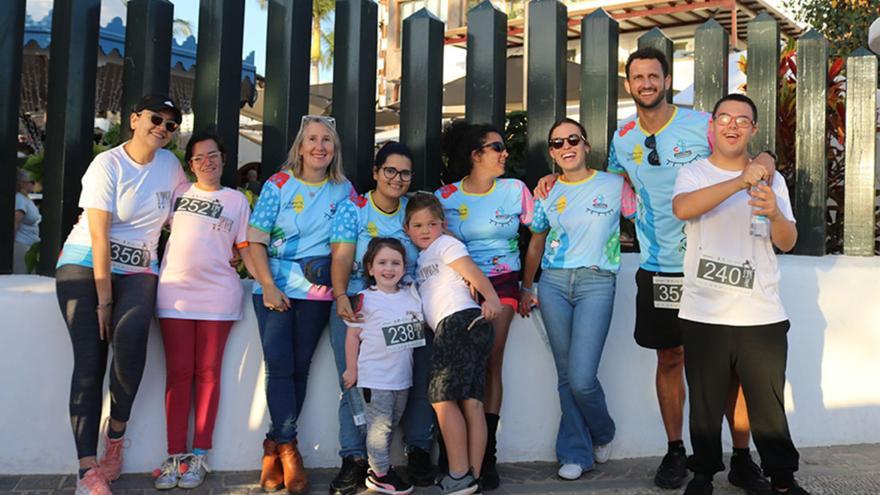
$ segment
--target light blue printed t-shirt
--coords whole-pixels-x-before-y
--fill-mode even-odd
[[[339,207],[333,221],[330,240],[331,243],[355,243],[355,255],[352,272],[347,291],[348,295],[354,295],[367,288],[366,273],[363,263],[363,257],[371,240],[376,237],[391,237],[401,241],[406,251],[406,273],[404,278],[410,281],[414,280],[418,251],[404,231],[405,208],[409,198],[402,197],[398,208],[394,213],[388,214],[379,209],[372,200],[372,192],[344,201]]]
[[[543,269],[569,269],[585,267],[593,267],[614,272],[620,269],[620,247],[619,224],[621,212],[625,209],[624,181],[621,176],[598,171],[589,178],[576,182],[567,182],[560,178],[555,184],[545,199],[535,201],[534,217],[530,229],[536,233],[548,232],[541,264]]]
[[[441,187],[434,193],[443,206],[449,231],[465,244],[472,258],[486,276],[490,277],[520,270],[519,238],[518,231],[520,223],[527,225],[531,224],[534,208],[534,203],[530,192],[523,182],[516,179],[497,179],[489,191],[482,194],[468,193],[463,189],[461,181]]]
[[[347,179],[337,183],[326,180],[316,183],[306,182],[295,177],[287,169],[275,174],[266,181],[250,218],[249,226],[266,235],[269,239],[255,239],[251,232],[248,236],[248,241],[265,243],[269,259],[269,267],[277,287],[289,297],[295,299],[332,300],[332,292],[329,286],[314,284],[305,279],[302,268],[297,261],[313,257],[330,257],[329,241],[332,221],[339,205],[347,199],[355,196],[355,191]],[[253,294],[262,294],[262,287],[255,281]]]
[[[628,175],[638,198],[636,228],[640,247],[641,267],[646,270],[657,272],[682,272],[686,245],[685,222],[678,220],[672,212],[672,193],[678,170],[683,166],[708,157],[711,153],[708,134],[709,114],[676,107],[672,117],[664,127],[654,134],[659,165],[650,164],[649,159],[652,149],[646,146],[646,141],[649,136],[642,128],[636,115],[630,119],[614,133],[608,159],[608,172]]]

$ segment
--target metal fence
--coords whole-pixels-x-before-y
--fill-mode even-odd
[[[52,27],[40,273],[52,275],[59,248],[76,219],[80,179],[91,159],[100,0],[55,1]],[[369,175],[374,145],[378,5],[373,0],[337,0],[333,103],[347,175],[356,184]],[[798,39],[797,131],[794,200],[799,236],[796,254],[825,255],[826,223],[826,155],[829,138],[825,128],[828,52],[826,39],[811,30]],[[303,115],[308,112],[311,0],[268,0],[266,79],[262,163],[282,163]],[[430,189],[439,185],[444,24],[424,8],[403,20],[403,37],[400,138],[414,151],[415,188]],[[233,185],[236,164],[244,0],[200,0],[200,28],[194,108],[196,130],[216,123],[230,149],[223,183]],[[847,59],[846,157],[844,254],[874,255],[878,59],[868,50],[858,50]],[[532,0],[528,6],[528,113],[527,182],[533,182],[550,170],[544,136],[554,121],[566,114],[567,8],[559,0]],[[601,9],[582,19],[580,118],[592,139],[591,167],[602,167],[617,120],[618,23]],[[466,116],[469,121],[504,125],[507,16],[486,0],[468,13]],[[168,92],[172,4],[166,0],[132,0],[128,2],[123,108],[131,108],[143,92]],[[25,0],[0,1],[0,25],[8,26],[0,37],[0,58],[6,62],[0,83],[0,232],[13,232],[16,139],[18,124]],[[749,22],[748,31],[749,62],[748,91],[759,107],[759,133],[752,143],[752,151],[775,148],[777,83],[781,36],[775,19],[764,12]],[[728,33],[712,19],[696,30],[695,109],[708,110],[727,91]],[[638,46],[655,46],[672,58],[673,42],[656,28],[640,37]],[[13,239],[5,234],[0,249],[0,273],[11,273]],[[263,167],[263,180],[273,167]]]

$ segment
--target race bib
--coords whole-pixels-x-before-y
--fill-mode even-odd
[[[683,277],[665,277],[656,275],[652,278],[654,307],[662,309],[679,309],[680,305],[683,288]]]
[[[213,219],[219,219],[223,209],[222,204],[217,200],[210,201],[183,196],[178,198],[175,204],[174,211],[179,212],[191,213]]]
[[[149,268],[151,259],[150,251],[142,245],[120,240],[110,239],[110,258],[111,264],[121,269],[144,268]]]
[[[755,278],[755,268],[749,260],[739,261],[703,254],[699,259],[696,279],[695,283],[700,286],[735,294],[752,294]]]
[[[382,326],[382,332],[384,336],[387,351],[392,352],[398,352],[407,349],[421,347],[426,345],[423,324],[421,321],[406,318],[384,323]]]

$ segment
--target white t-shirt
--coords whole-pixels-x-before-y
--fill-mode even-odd
[[[96,155],[83,177],[79,206],[83,211],[64,244],[57,265],[74,264],[92,267],[91,239],[88,226],[87,209],[98,209],[111,213],[110,237],[111,267],[113,273],[158,273],[157,249],[160,232],[171,210],[172,193],[180,184],[188,181],[176,156],[168,150],[159,149],[150,163],[141,165],[132,160],[124,149],[124,144]]]
[[[386,293],[373,287],[359,292],[362,297],[360,307],[355,310],[363,315],[364,323],[346,323],[348,327],[360,328],[360,350],[358,356],[358,377],[357,386],[363,388],[373,388],[381,390],[404,390],[412,387],[412,371],[413,365],[412,348],[405,348],[395,351],[388,351],[383,329],[401,321],[422,321],[421,302],[414,287],[403,288],[392,294]]]
[[[417,266],[417,280],[426,320],[430,328],[435,329],[441,320],[457,312],[471,308],[479,308],[478,304],[472,298],[468,286],[459,273],[448,265],[453,262],[469,254],[464,244],[456,238],[444,234],[439,237],[419,254]]]
[[[746,189],[736,193],[702,216],[688,221],[686,225],[687,245],[684,261],[684,286],[679,313],[680,318],[703,323],[736,326],[752,326],[776,323],[788,319],[779,295],[780,272],[770,238],[760,238],[749,235],[753,208],[747,204],[750,198]],[[738,262],[748,260],[755,270],[754,283],[750,293],[734,292],[696,284],[700,256],[717,258]],[[672,196],[701,189],[739,176],[741,172],[722,170],[704,158],[680,169]],[[794,221],[788,190],[784,178],[776,171],[772,186],[780,212],[787,220]]]
[[[15,234],[15,242],[23,244],[30,245],[40,241],[39,234],[39,224],[41,220],[41,216],[39,210],[31,199],[20,192],[16,192],[15,201],[15,210],[24,213],[18,230]]]
[[[165,251],[159,278],[156,304],[158,317],[203,320],[238,320],[242,318],[242,301],[243,293],[240,279],[235,269],[229,263],[234,245],[240,248],[248,245],[246,238],[250,209],[246,197],[239,191],[224,187],[217,191],[205,191],[192,184],[186,183],[178,187],[173,196],[173,212],[170,220],[172,228]]]

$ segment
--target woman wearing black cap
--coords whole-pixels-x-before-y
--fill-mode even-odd
[[[122,467],[123,436],[145,365],[147,339],[155,301],[158,267],[157,248],[160,231],[171,209],[172,190],[187,179],[176,156],[164,149],[181,123],[181,112],[170,98],[160,95],[147,95],[141,99],[130,116],[131,140],[96,156],[83,176],[79,206],[83,211],[65,242],[56,267],[56,290],[60,308],[68,328],[74,355],[69,410],[79,461],[77,495],[110,494],[109,482],[118,478]],[[110,415],[103,433],[105,449],[101,459],[96,458],[101,415],[103,380],[110,346],[114,351],[109,374]]]

